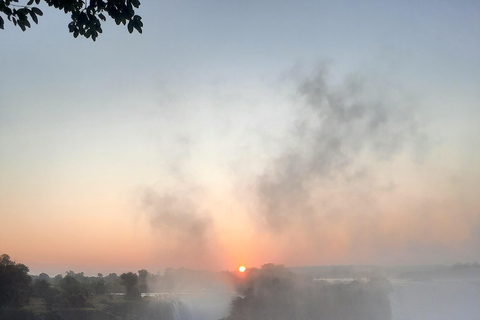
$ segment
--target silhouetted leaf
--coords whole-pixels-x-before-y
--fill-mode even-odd
[[[131,4],[132,3],[129,3],[126,8],[127,8],[126,15],[127,18],[130,18],[134,16],[134,10]]]
[[[43,12],[39,9],[35,7],[34,6],[31,10],[37,15],[42,16],[43,14]]]
[[[25,8],[20,8],[22,9],[18,9],[17,12],[18,15],[25,16],[29,13],[29,9]]]
[[[4,29],[4,21],[2,17],[0,17],[0,29]]]
[[[32,11],[30,11],[30,16],[31,16],[33,21],[37,24],[38,24],[38,19],[34,12]]]
[[[136,8],[138,8],[140,5],[140,1],[136,0],[131,0],[132,5]]]
[[[136,24],[134,26],[141,35],[142,33],[142,29],[140,25]]]
[[[85,24],[86,21],[88,21],[87,15],[83,12],[79,15],[78,20],[78,22],[82,24]]]

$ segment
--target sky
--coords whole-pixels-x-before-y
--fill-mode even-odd
[[[68,31],[69,16],[52,8],[41,7],[45,15],[25,33],[7,22],[0,38],[0,252],[28,266],[33,274],[46,272],[52,275],[70,270],[89,274],[134,271],[144,268],[154,273],[170,266],[217,271],[274,263],[290,266],[367,264],[388,265],[446,264],[480,262],[480,3],[476,1],[235,1],[144,1],[137,12],[144,23],[144,34],[132,33],[108,19],[97,41],[73,37]]]

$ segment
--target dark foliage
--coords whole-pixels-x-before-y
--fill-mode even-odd
[[[31,279],[28,274],[29,268],[24,265],[13,262],[7,254],[3,254],[0,259],[0,307],[5,306],[11,306],[16,307],[28,303],[31,290]]]
[[[47,281],[43,279],[39,279],[35,281],[33,285],[33,295],[37,297],[42,298],[46,296],[51,289],[51,284]]]
[[[37,7],[31,6],[34,4],[39,5],[42,1],[51,7],[61,10],[66,14],[70,13],[72,21],[68,25],[69,30],[75,38],[79,35],[90,38],[95,41],[99,34],[102,33],[101,21],[106,21],[108,15],[117,25],[121,24],[126,25],[129,32],[131,33],[135,30],[142,34],[143,23],[141,17],[135,14],[135,9],[139,8],[140,4],[140,0],[92,0],[88,1],[84,0],[29,0],[26,5],[17,4],[20,0],[0,0],[0,29],[4,29],[5,20],[2,18],[1,14],[5,15],[7,19],[24,31],[31,26],[30,20],[38,24],[38,16],[42,16],[43,12]]]
[[[107,286],[104,280],[102,279],[98,279],[94,284],[93,289],[96,295],[103,295],[107,293]]]
[[[142,269],[138,271],[139,279],[138,284],[138,288],[140,292],[149,292],[148,284],[147,283],[147,279],[149,275],[148,271],[144,269]]]
[[[121,282],[121,283],[126,289],[126,293],[125,298],[129,300],[133,300],[140,299],[141,295],[140,291],[137,287],[138,279],[138,275],[134,273],[130,272],[128,273],[124,273],[120,276]]]
[[[231,312],[227,320],[273,320],[292,319],[303,320],[320,319],[343,320],[387,320],[391,318],[391,313],[388,295],[390,288],[388,280],[375,279],[366,283],[354,281],[349,283],[338,283],[334,284],[323,281],[314,281],[310,278],[303,278],[295,275],[282,266],[277,266],[270,264],[263,266],[261,270],[256,269],[248,270],[245,281],[239,281],[237,288],[240,296],[232,301]]]
[[[88,291],[84,285],[81,282],[71,275],[66,275],[63,279],[60,285],[62,291],[61,295],[63,299],[63,304],[74,307],[85,307],[85,303],[87,299],[88,295]]]
[[[47,310],[52,310],[53,306],[57,301],[60,294],[59,290],[54,289],[49,281],[40,275],[38,279],[33,283],[32,292],[33,290],[33,296],[43,299],[45,303]]]

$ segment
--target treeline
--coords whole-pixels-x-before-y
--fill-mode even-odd
[[[69,271],[64,274],[52,277],[44,273],[37,276],[28,275],[29,269],[24,265],[12,261],[9,256],[4,254],[0,260],[0,319],[70,319],[74,317],[85,319],[148,319],[179,320],[178,315],[179,300],[165,300],[147,297],[141,300],[141,292],[178,292],[191,294],[195,293],[203,297],[214,292],[222,292],[229,297],[232,291],[236,293],[230,304],[230,313],[222,320],[310,320],[314,319],[343,320],[391,320],[391,310],[388,296],[391,290],[391,285],[386,279],[374,278],[367,281],[352,281],[344,283],[333,283],[326,281],[317,281],[312,276],[295,274],[283,266],[268,264],[259,269],[250,267],[245,273],[233,272],[216,273],[181,269],[167,269],[164,274],[153,274],[143,269],[135,273],[131,272],[120,274],[111,273],[107,275],[87,276],[82,272]],[[204,305],[199,310],[214,304],[207,299],[199,299]],[[225,283],[230,285],[230,294],[225,289]],[[193,314],[191,310],[185,314]]]
[[[457,263],[454,265],[449,267],[445,266],[439,266],[425,270],[415,270],[402,273],[397,276],[398,279],[400,279],[430,281],[444,279],[463,279],[480,280],[480,264],[476,263]]]
[[[140,291],[138,287],[139,280],[139,276],[131,272],[122,274],[119,276],[113,273],[105,277],[100,274],[96,277],[86,277],[83,272],[77,273],[69,271],[64,275],[58,275],[52,278],[43,273],[38,276],[32,276],[32,283],[31,296],[34,297],[44,299],[47,309],[50,310],[54,307],[72,307],[79,308],[87,306],[87,302],[90,297],[109,294],[114,292],[119,293],[125,293],[125,299],[135,300],[140,298]]]
[[[0,259],[0,318],[11,311],[19,309],[23,306],[30,307],[35,304],[36,308],[33,313],[56,310],[77,308],[98,308],[101,304],[101,309],[115,300],[136,301],[141,301],[141,293],[158,292],[170,293],[181,292],[198,293],[216,289],[232,279],[228,272],[218,273],[203,271],[197,271],[181,268],[177,269],[167,268],[163,274],[158,273],[154,274],[144,269],[140,270],[136,273],[130,272],[121,274],[111,273],[107,275],[88,276],[81,272],[68,271],[52,277],[45,273],[37,275],[28,275],[29,268],[23,264],[12,261],[7,254],[3,254]]]
[[[289,320],[293,319],[300,320],[325,319],[334,320],[391,320],[391,310],[388,295],[392,288],[388,280],[379,278],[373,279],[366,282],[354,281],[343,283],[332,283],[325,281],[314,281],[311,277],[296,275],[284,267],[271,264],[267,264],[260,269],[249,269],[243,279],[237,280],[237,291],[239,296],[232,301],[230,316],[222,320]]]
[[[79,308],[87,306],[87,302],[90,297],[116,292],[125,293],[125,299],[139,299],[141,290],[146,290],[146,280],[149,273],[145,270],[140,270],[138,274],[130,272],[119,275],[112,273],[104,277],[101,273],[96,277],[91,277],[85,276],[83,272],[77,273],[69,271],[64,275],[59,275],[52,277],[45,273],[35,276],[28,275],[29,268],[23,264],[17,263],[11,260],[7,254],[3,254],[0,259],[0,308],[17,308],[29,303],[30,298],[36,298],[43,299],[48,311],[56,307],[72,307]]]

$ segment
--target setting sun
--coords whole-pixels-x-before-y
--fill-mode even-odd
[[[238,268],[239,272],[243,272],[242,273],[246,270],[246,267],[245,266],[241,266]]]

